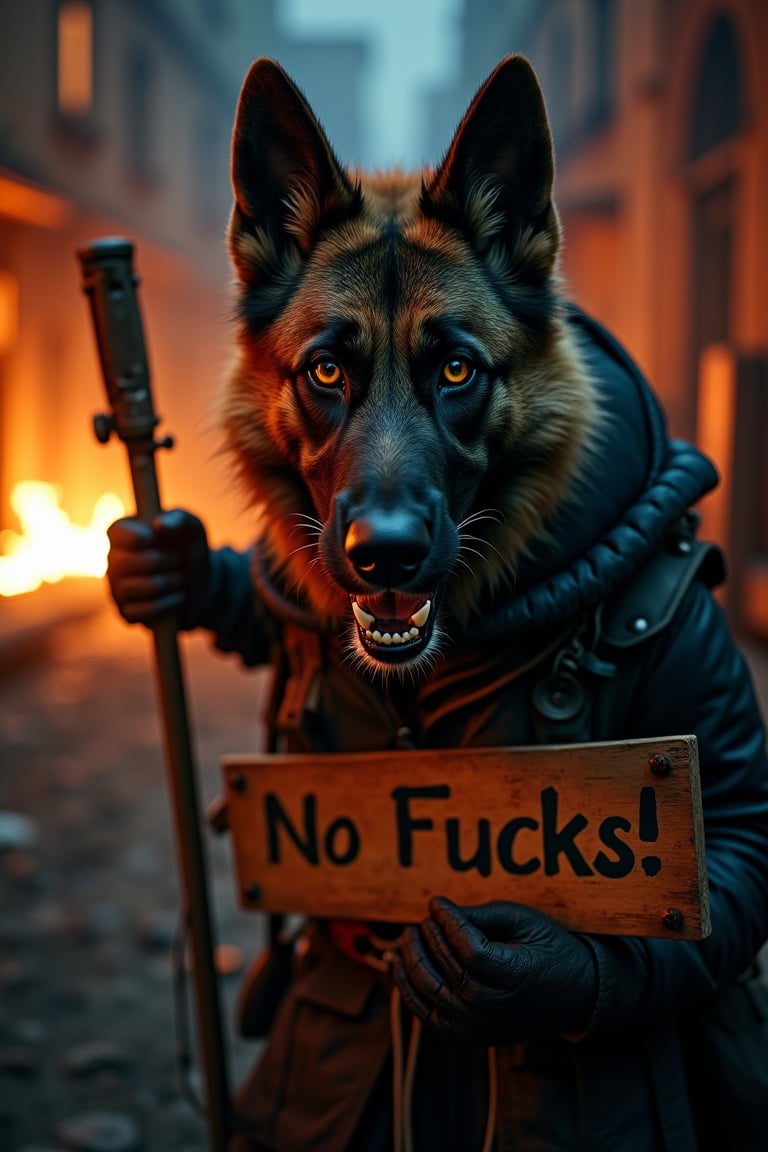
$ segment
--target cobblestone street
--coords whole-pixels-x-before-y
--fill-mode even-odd
[[[205,1122],[179,1089],[171,952],[178,910],[175,854],[157,714],[151,644],[144,630],[127,628],[106,603],[85,619],[53,630],[47,648],[22,665],[0,666],[0,1062],[0,1149],[4,1152],[133,1152],[200,1152],[207,1147]],[[236,661],[214,653],[203,635],[181,639],[203,804],[207,805],[219,792],[218,760],[222,754],[260,749],[264,674],[241,669]],[[258,1050],[233,1033],[234,1002],[245,965],[259,949],[264,922],[237,909],[229,843],[210,834],[206,839],[219,946],[232,1085],[238,1084]],[[764,709],[768,706],[766,648],[747,649]]]
[[[108,607],[88,619],[56,631],[47,651],[26,666],[4,672],[0,690],[0,1143],[4,1152],[73,1148],[93,1152],[182,1149],[191,1152],[207,1147],[205,1123],[178,1090],[171,943],[177,920],[176,866],[155,702],[151,644],[144,630],[129,630]],[[226,752],[259,748],[262,674],[242,671],[235,662],[215,654],[202,636],[182,640],[203,804],[218,794],[218,757]],[[258,950],[262,921],[237,910],[228,843],[211,835],[207,840],[219,945],[226,945],[222,981],[228,1029],[243,964]],[[253,1057],[254,1047],[231,1038],[231,1080],[235,1084]]]

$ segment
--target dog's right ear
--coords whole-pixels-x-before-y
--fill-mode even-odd
[[[231,257],[242,282],[251,286],[263,285],[276,277],[283,280],[303,262],[320,230],[354,213],[360,205],[360,191],[350,183],[303,94],[275,61],[261,57],[251,65],[240,95],[233,134],[231,174],[235,203],[229,228],[229,242]]]

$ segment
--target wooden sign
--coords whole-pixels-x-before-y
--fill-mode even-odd
[[[400,751],[316,755],[232,755],[222,761],[241,901],[243,908],[365,920],[417,922],[425,916],[429,898],[440,893],[465,906],[504,898],[538,907],[572,930],[699,939],[710,933],[696,737],[668,739],[559,746]]]

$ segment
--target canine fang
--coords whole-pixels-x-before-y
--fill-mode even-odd
[[[352,600],[352,611],[360,627],[364,630],[370,629],[376,619],[373,616],[365,612],[360,606],[356,600]]]
[[[424,626],[429,616],[431,608],[431,601],[427,600],[423,606],[415,613],[411,617],[410,622],[417,627],[420,628]]]

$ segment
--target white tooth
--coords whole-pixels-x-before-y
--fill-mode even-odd
[[[431,601],[427,600],[423,606],[416,612],[410,618],[413,624],[420,628],[424,626],[429,616],[431,608]]]
[[[382,643],[382,633],[378,630],[373,630],[371,637],[376,643]]]
[[[392,644],[393,640],[392,636],[389,632],[385,632],[381,637],[381,641],[384,645],[388,646]]]
[[[360,627],[364,629],[369,629],[374,622],[374,617],[363,610],[357,602],[358,601],[352,600],[352,611]]]
[[[408,634],[411,639],[414,639],[420,635],[418,627],[411,627]]]
[[[403,643],[403,636],[399,633],[392,633],[392,643],[395,645],[399,645]]]

